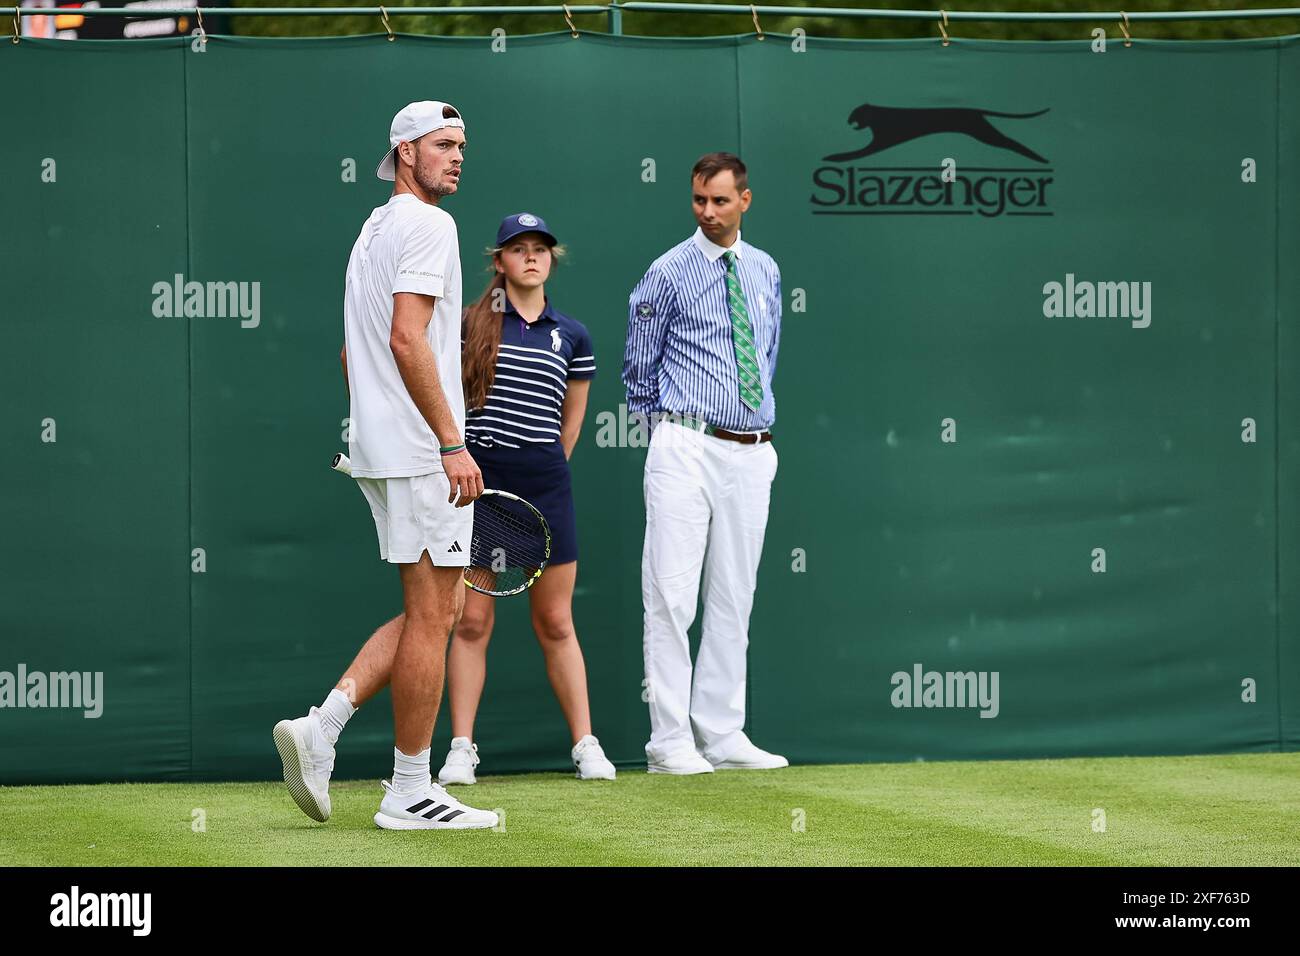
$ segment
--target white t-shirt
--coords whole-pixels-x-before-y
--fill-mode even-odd
[[[464,434],[465,412],[461,373],[461,279],[457,229],[450,214],[409,194],[398,194],[370,214],[353,246],[346,273],[344,315],[349,385],[351,396],[351,434],[349,449],[353,477],[410,477],[443,471],[438,440],[406,390],[390,347],[395,292],[413,292],[437,297],[427,334],[446,399],[458,429]]]

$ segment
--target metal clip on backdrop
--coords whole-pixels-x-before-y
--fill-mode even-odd
[[[200,44],[205,48],[207,37],[201,8],[196,4],[195,11],[197,18]]]
[[[942,35],[942,45],[945,47],[950,44],[950,39],[946,27],[948,23],[948,14],[941,8],[939,12],[940,16],[939,28]]]
[[[752,16],[758,40],[761,41],[765,40],[765,35],[759,22],[757,11],[755,5],[751,3],[750,6]]]
[[[387,39],[391,42],[395,40],[395,35],[391,28],[390,20],[385,8],[382,4],[379,8],[384,26],[387,32]]]
[[[1121,19],[1120,26],[1125,38],[1124,46],[1131,47],[1132,43],[1129,27],[1128,15],[1124,11],[1120,11]]]
[[[570,29],[573,38],[579,38],[580,35],[575,26],[572,19],[568,4],[567,3],[562,5],[566,22]]]

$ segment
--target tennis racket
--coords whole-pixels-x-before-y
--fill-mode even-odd
[[[466,585],[477,592],[492,596],[507,596],[523,592],[536,582],[549,561],[551,548],[551,535],[544,517],[533,505],[516,495],[499,490],[486,490],[473,504],[474,511],[469,563],[463,575]],[[336,453],[330,467],[343,474],[351,476],[351,462],[345,454]]]

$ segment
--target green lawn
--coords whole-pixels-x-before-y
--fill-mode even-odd
[[[807,766],[767,772],[720,772],[707,776],[667,777],[624,768],[616,782],[581,782],[562,774],[483,777],[478,785],[453,791],[472,805],[506,810],[503,831],[395,832],[377,830],[372,821],[381,793],[376,781],[336,782],[332,788],[334,813],[328,824],[315,824],[299,812],[279,783],[157,784],[0,788],[0,865],[498,865],[521,864],[708,865],[1300,865],[1300,753],[1225,756]],[[1094,830],[1094,808],[1105,810],[1105,832]],[[205,833],[193,830],[194,809],[204,810]]]

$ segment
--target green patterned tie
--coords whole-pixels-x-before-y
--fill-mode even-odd
[[[726,262],[726,281],[733,342],[736,360],[741,400],[752,410],[757,411],[762,403],[763,390],[755,348],[753,331],[747,311],[744,293],[735,270],[735,253],[729,250],[722,254]]]

